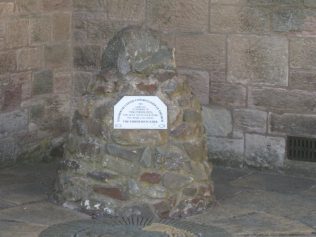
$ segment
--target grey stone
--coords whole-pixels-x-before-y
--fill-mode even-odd
[[[285,139],[281,137],[269,137],[260,135],[250,134],[246,134],[245,141],[246,145],[245,156],[245,160],[246,164],[251,166],[268,168],[281,167],[283,166],[285,155]]]
[[[153,69],[158,68],[173,69],[175,68],[173,52],[164,45],[160,44],[154,33],[149,30],[143,30],[137,27],[130,27],[122,30],[110,41],[106,50],[102,57],[102,69],[117,68],[119,72],[125,75],[129,72],[151,72]]]
[[[104,160],[106,161],[103,162],[103,166],[104,168],[108,168],[123,175],[130,176],[132,176],[138,174],[139,172],[140,167],[135,163],[132,163],[128,161],[125,161],[125,160],[113,157],[110,157]]]
[[[256,84],[287,86],[288,84],[288,42],[286,38],[261,36],[233,36],[228,39],[228,71],[227,80],[233,83]]]
[[[107,144],[105,148],[106,151],[105,152],[112,156],[117,157],[130,161],[138,161],[140,158],[143,152],[143,149],[137,148],[128,148],[114,144]]]
[[[270,132],[274,133],[278,133],[290,135],[301,136],[315,136],[316,128],[316,116],[314,115],[310,115],[288,114],[278,114],[272,113],[269,120],[270,122]]]
[[[33,95],[37,95],[51,93],[53,92],[53,72],[50,70],[43,70],[34,73],[34,77],[32,89],[32,93]]]
[[[171,173],[169,172],[165,174],[162,179],[163,185],[164,186],[169,189],[173,191],[175,191],[183,187],[193,181],[192,178],[174,173]]]
[[[289,58],[291,68],[308,69],[316,69],[316,64],[314,58],[316,51],[316,41],[314,38],[308,37],[310,38],[294,38],[290,40],[290,60]]]
[[[17,67],[17,62],[16,53],[12,52],[1,52],[0,55],[0,74],[2,74],[16,71]]]
[[[15,162],[20,151],[16,143],[13,139],[2,139],[0,143],[0,167],[2,166],[11,165]]]
[[[231,112],[224,108],[217,107],[211,106],[213,107],[203,107],[202,114],[205,128],[208,136],[227,136],[232,133],[232,127],[233,129],[232,121],[232,117]]]
[[[297,194],[306,191],[315,185],[316,185],[316,181],[312,179],[305,178],[295,177],[272,173],[256,172],[256,173],[245,176],[235,180],[231,184],[236,187],[258,189],[264,190],[270,192],[276,192],[286,194]]]
[[[290,90],[275,88],[250,88],[249,93],[249,97],[248,99],[250,107],[256,107],[264,110],[268,108],[271,111],[289,112],[298,113],[300,112],[305,113],[312,112],[312,113],[316,111],[316,93],[298,90]]]
[[[140,165],[141,163],[144,167],[149,168],[151,167],[153,163],[152,158],[152,154],[153,152],[151,148],[150,147],[146,147],[144,151],[140,160]]]
[[[316,74],[314,71],[304,70],[294,70],[296,71],[291,71],[289,77],[289,85],[291,88],[309,91],[315,91],[316,89]]]
[[[260,111],[256,110],[244,109],[237,109],[233,111],[234,125],[234,133],[236,129],[239,132],[251,132],[264,133],[266,132],[267,116],[267,112]]]
[[[316,7],[316,2],[312,0],[304,0],[304,4],[308,7],[314,7],[312,8]]]
[[[47,226],[30,223],[17,222],[9,220],[1,220],[0,223],[0,236],[7,237],[21,236],[26,237],[38,237],[43,230],[47,228]]]
[[[209,159],[214,162],[222,163],[237,166],[241,165],[243,163],[244,155],[244,139],[219,138],[213,137],[208,137],[208,145]]]
[[[28,128],[28,116],[26,111],[13,111],[15,112],[6,113],[2,113],[0,116],[0,137],[3,137],[8,136],[15,133],[20,133],[26,131]]]
[[[302,28],[305,19],[304,10],[299,8],[282,7],[274,10],[272,17],[272,29],[277,32],[293,32],[302,30]]]

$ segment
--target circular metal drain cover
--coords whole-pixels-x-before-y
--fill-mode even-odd
[[[125,217],[105,218],[101,220],[81,220],[69,222],[52,226],[42,232],[39,237],[223,237],[223,236],[227,237],[232,236],[221,228],[197,224],[185,221],[177,220],[168,220],[156,221],[152,218],[148,218],[140,216],[134,216],[130,217]]]

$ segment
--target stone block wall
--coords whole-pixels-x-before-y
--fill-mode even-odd
[[[106,0],[5,0],[0,2],[0,75],[1,80],[0,151],[16,151],[17,141],[28,141],[42,136],[49,137],[59,129],[48,130],[41,127],[50,123],[43,122],[54,115],[65,121],[67,98],[71,93],[75,98],[85,94],[87,87],[100,69],[101,53],[115,32],[128,25],[143,25],[159,31],[162,37],[172,47],[176,47],[176,58],[180,73],[188,76],[189,82],[204,105],[205,124],[208,134],[210,158],[215,161],[238,165],[243,164],[260,167],[282,167],[286,158],[286,136],[291,135],[315,137],[316,95],[316,5],[314,0]],[[26,133],[31,139],[21,139],[16,135]],[[48,119],[51,123],[56,119]],[[63,124],[59,122],[55,126]]]
[[[57,147],[63,134],[69,129],[69,101],[71,89],[72,69],[71,27],[72,5],[71,1],[61,0],[56,1],[46,0],[2,0],[0,4],[0,166],[13,163],[18,159],[30,159],[47,157],[57,151],[51,149],[52,145]]]

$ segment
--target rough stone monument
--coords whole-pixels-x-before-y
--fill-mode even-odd
[[[66,147],[66,154],[59,170],[58,180],[56,184],[56,198],[66,206],[76,208],[92,214],[124,215],[124,216],[153,214],[159,218],[179,217],[196,213],[206,208],[213,200],[212,182],[209,180],[211,168],[207,161],[206,139],[202,121],[200,103],[192,93],[184,78],[176,73],[174,50],[170,49],[158,39],[155,32],[137,27],[129,27],[120,31],[109,43],[102,56],[102,70],[89,87],[87,95],[81,97],[72,119],[72,129]]]

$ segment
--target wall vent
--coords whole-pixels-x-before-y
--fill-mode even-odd
[[[308,162],[316,162],[316,140],[315,138],[297,137],[296,137],[291,136],[287,137],[287,156],[289,160],[303,161]]]

